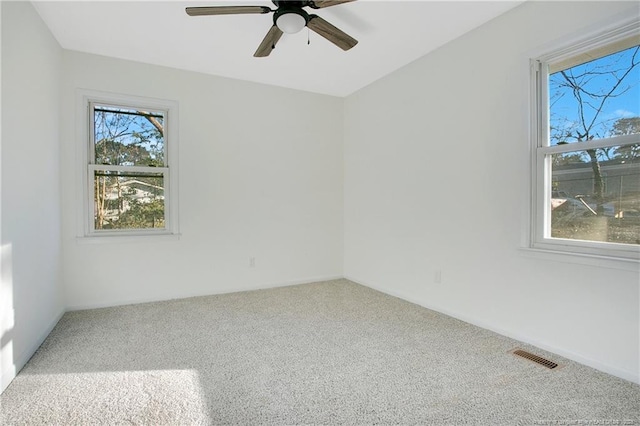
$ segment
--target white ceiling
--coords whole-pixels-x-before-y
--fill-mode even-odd
[[[271,2],[258,0],[234,1],[195,1],[177,2],[157,1],[114,1],[34,2],[35,7],[63,48],[113,57],[337,96],[346,96],[522,3],[522,1],[381,1],[363,0],[312,11],[360,41],[353,49],[345,52],[318,35],[310,31],[311,44],[307,45],[308,30],[293,35],[285,34],[269,57],[254,59],[253,54],[272,24],[272,14],[189,17],[183,9],[188,6],[265,5],[275,9]]]

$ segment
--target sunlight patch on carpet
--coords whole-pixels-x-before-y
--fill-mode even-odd
[[[140,371],[46,374],[26,374],[18,376],[10,386],[31,394],[42,403],[29,407],[21,407],[26,401],[14,400],[4,400],[0,418],[3,424],[21,423],[21,419],[12,416],[25,411],[31,412],[31,418],[47,424],[66,424],[73,421],[78,411],[91,412],[98,423],[173,424],[186,422],[190,424],[206,423],[209,418],[197,371],[193,370],[150,370]],[[7,396],[14,394],[19,395],[23,392],[9,392]]]

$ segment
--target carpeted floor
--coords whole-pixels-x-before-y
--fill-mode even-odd
[[[280,425],[316,424],[507,425],[640,425],[640,387],[557,356],[345,280],[338,280],[290,287],[67,313],[30,361],[1,396],[0,424],[74,424],[83,425],[106,424],[189,425],[193,424]],[[518,345],[563,365],[552,371],[507,352]]]

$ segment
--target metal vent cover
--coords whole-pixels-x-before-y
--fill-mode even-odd
[[[515,349],[510,352],[516,355],[522,357],[545,367],[549,369],[553,369],[558,368],[559,364],[521,349]]]

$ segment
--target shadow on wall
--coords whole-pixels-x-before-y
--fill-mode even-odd
[[[13,345],[13,332],[15,319],[13,293],[12,262],[12,244],[3,244],[0,248],[0,375],[0,392],[4,391],[16,373]]]

